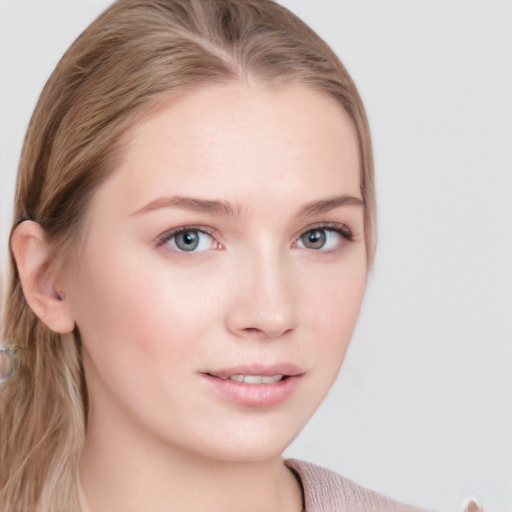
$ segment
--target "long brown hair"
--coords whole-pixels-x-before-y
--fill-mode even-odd
[[[19,222],[29,218],[41,225],[55,253],[55,262],[66,257],[67,249],[80,233],[80,224],[91,197],[112,170],[121,137],[133,123],[163,101],[191,88],[214,82],[257,80],[268,84],[297,83],[333,97],[348,114],[355,126],[359,140],[361,159],[361,192],[365,202],[365,228],[368,262],[373,260],[375,240],[375,204],[372,155],[369,130],[363,106],[354,84],[344,67],[326,43],[289,11],[271,0],[119,0],[85,30],[64,55],[43,90],[27,131],[20,162],[16,190],[13,231]],[[14,340],[20,360],[17,376],[3,384],[0,397],[1,432],[0,463],[0,507],[3,512],[72,512],[80,510],[76,481],[76,476],[87,416],[87,393],[83,373],[79,332],[63,335],[51,331],[29,308],[24,298],[12,253],[11,267],[3,314],[2,339]]]

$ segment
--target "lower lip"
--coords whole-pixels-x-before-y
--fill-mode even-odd
[[[227,399],[240,405],[251,407],[267,407],[279,404],[288,399],[293,393],[297,387],[301,377],[300,375],[288,377],[285,379],[274,383],[264,384],[250,384],[242,382],[237,382],[230,379],[224,379],[212,376],[208,374],[201,374],[208,384]]]

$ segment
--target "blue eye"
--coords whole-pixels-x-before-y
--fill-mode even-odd
[[[167,233],[159,242],[159,245],[167,244],[168,245],[175,250],[181,252],[202,252],[213,248],[214,244],[214,240],[211,235],[198,229],[186,228],[181,228]]]
[[[309,230],[300,235],[298,242],[298,247],[307,249],[316,250],[331,251],[336,249],[345,238],[349,240],[352,238],[348,228],[343,229],[341,228],[334,228],[318,227]]]

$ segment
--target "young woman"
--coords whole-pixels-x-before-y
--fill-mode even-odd
[[[63,57],[43,91],[27,133],[19,169],[11,243],[12,265],[1,339],[13,340],[19,369],[1,388],[1,508],[2,512],[51,511],[285,511],[414,510],[361,487],[329,471],[301,461],[283,460],[282,453],[320,405],[339,371],[357,319],[375,246],[375,206],[371,142],[364,110],[354,84],[338,59],[323,41],[289,11],[269,0],[119,0],[82,34]]]

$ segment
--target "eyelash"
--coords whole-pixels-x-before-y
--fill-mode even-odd
[[[300,232],[295,241],[294,246],[300,244],[303,237],[310,233],[317,231],[333,232],[341,236],[344,241],[350,242],[354,241],[354,237],[353,233],[349,227],[343,224],[337,223],[320,223],[308,227],[304,230]],[[203,226],[181,226],[183,227],[174,228],[160,235],[155,241],[156,247],[161,247],[167,244],[177,236],[184,233],[201,233],[207,235],[215,241],[215,231],[207,229]],[[316,249],[305,247],[298,247],[317,252],[332,252],[337,249],[323,250],[320,248]],[[198,252],[204,251],[187,251],[176,248],[172,248],[177,252],[184,254]],[[217,248],[218,249],[223,247],[221,243],[216,242]]]
[[[302,242],[302,238],[308,234],[316,231],[333,232],[340,236],[343,240],[339,243],[348,242],[354,242],[354,235],[351,229],[347,225],[338,223],[321,223],[310,226],[299,234],[296,239],[296,245]],[[321,248],[316,249],[305,247],[303,248],[316,252],[335,252],[339,247],[331,249],[323,249],[323,245]]]
[[[183,227],[174,228],[164,233],[158,237],[155,242],[156,247],[161,247],[167,244],[181,234],[188,233],[200,233],[205,234],[209,236],[215,241],[215,236],[213,231],[207,229],[203,226],[181,226]],[[195,251],[186,251],[178,249],[176,251],[180,253],[187,254],[187,252],[193,253]],[[221,248],[223,245],[217,242],[217,248]]]

